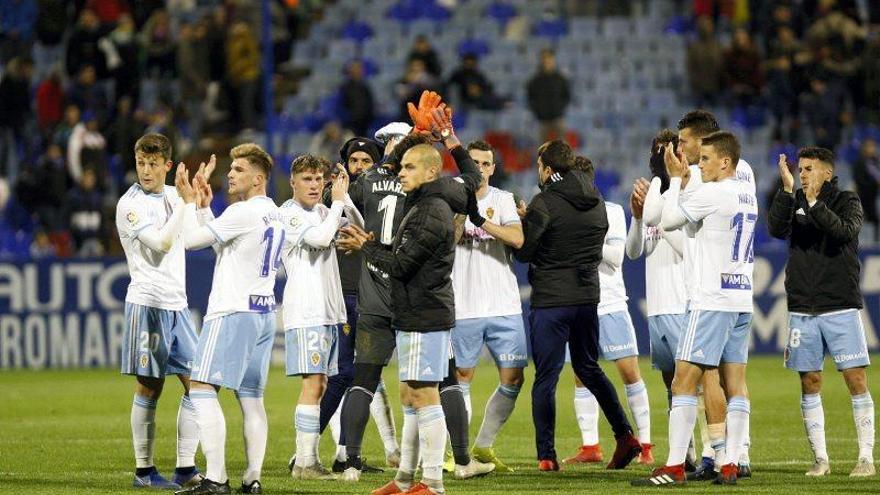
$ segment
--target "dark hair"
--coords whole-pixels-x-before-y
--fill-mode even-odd
[[[429,137],[418,133],[406,135],[399,143],[398,142],[386,158],[385,163],[391,166],[392,169],[396,171],[400,168],[403,155],[411,148],[420,144],[434,144]]]
[[[291,175],[308,171],[315,171],[323,175],[327,173],[331,167],[330,161],[322,157],[310,154],[303,154],[294,159],[291,165]]]
[[[834,167],[835,156],[833,151],[822,147],[814,146],[808,146],[799,150],[798,155],[798,159],[804,158],[817,160],[826,164],[833,169]]]
[[[702,137],[717,131],[720,129],[717,121],[711,112],[704,110],[695,110],[686,113],[679,121],[677,126],[678,130],[682,130],[688,128],[692,130],[697,136]]]
[[[146,154],[160,154],[166,162],[171,159],[172,153],[172,145],[169,139],[164,135],[156,133],[151,133],[144,135],[137,140],[134,147],[134,151]]]
[[[565,174],[573,167],[575,160],[574,154],[570,146],[562,140],[553,140],[543,144],[538,150],[538,159],[542,162],[544,166],[552,168],[554,172]]]
[[[491,152],[493,156],[493,163],[495,156],[495,151],[490,144],[483,140],[474,140],[467,145],[466,150],[469,151],[473,150],[486,151]]]
[[[271,169],[273,166],[273,160],[271,156],[257,144],[253,143],[246,143],[234,147],[230,151],[230,157],[234,160],[241,158],[247,160],[251,165],[260,169],[264,174],[267,180],[270,178]]]
[[[716,131],[702,138],[702,146],[712,146],[720,157],[727,157],[731,159],[735,167],[739,160],[741,150],[739,142],[735,135],[728,131]]]
[[[661,192],[665,192],[668,189],[670,180],[665,165],[665,146],[672,142],[674,151],[678,152],[678,137],[676,132],[668,128],[664,128],[657,133],[652,141],[649,164],[650,169],[653,177],[658,177],[661,181]]]
[[[595,178],[595,172],[594,167],[592,161],[587,156],[580,155],[575,156],[572,168],[574,170],[582,171],[588,175],[592,182]]]

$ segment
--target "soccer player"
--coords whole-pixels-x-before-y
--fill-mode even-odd
[[[521,261],[530,263],[529,278],[532,288],[530,321],[532,351],[536,369],[535,383],[532,392],[532,409],[536,432],[537,453],[540,471],[559,471],[555,447],[555,391],[560,371],[564,365],[566,342],[571,350],[572,366],[576,374],[595,396],[614,430],[617,446],[608,469],[622,469],[640,453],[641,448],[618,401],[616,391],[597,363],[599,334],[597,308],[599,297],[598,265],[601,261],[603,240],[608,229],[607,213],[592,179],[585,171],[573,170],[574,157],[570,147],[562,141],[556,140],[543,144],[538,151],[538,174],[542,192],[534,197],[523,219],[524,245],[513,253]]]
[[[121,373],[136,376],[137,384],[131,412],[131,424],[136,463],[134,487],[177,488],[191,481],[198,482],[201,476],[195,467],[195,456],[198,444],[198,434],[193,405],[189,395],[191,366],[197,337],[191,320],[186,298],[184,244],[182,234],[184,208],[193,208],[184,205],[174,187],[165,185],[166,175],[172,167],[172,148],[170,140],[162,134],[146,134],[137,140],[134,149],[138,181],[119,199],[116,210],[116,225],[127,260],[131,281],[126,294],[125,317],[121,362]],[[171,482],[164,478],[154,466],[155,412],[167,375],[177,375],[184,389],[177,416],[177,466]]]
[[[834,154],[828,149],[807,146],[798,153],[801,188],[795,189],[794,179],[783,154],[778,158],[782,187],[774,196],[768,218],[768,226],[772,236],[790,241],[785,283],[790,321],[789,341],[785,351],[785,366],[800,373],[802,394],[801,407],[806,434],[814,455],[814,463],[806,476],[824,476],[831,473],[825,438],[825,420],[821,397],[823,358],[826,350],[833,358],[850,392],[859,450],[857,463],[850,475],[855,477],[872,476],[876,473],[873,458],[874,434],[874,404],[867,385],[866,368],[869,364],[865,335],[859,312],[863,304],[859,284],[858,238],[862,223],[862,208],[858,197],[854,192],[840,190],[834,171]]]
[[[345,322],[346,316],[338,265],[333,242],[339,228],[351,221],[363,226],[363,220],[347,196],[349,181],[347,172],[341,167],[333,180],[331,194],[332,204],[329,208],[321,203],[325,175],[331,166],[327,160],[306,154],[296,157],[291,166],[291,183],[293,198],[284,203],[280,209],[284,227],[282,261],[288,274],[285,286],[283,314],[285,331],[286,371],[288,376],[302,376],[303,382],[295,413],[296,455],[291,474],[294,479],[336,479],[321,465],[318,454],[320,404],[327,385],[327,377],[337,375],[337,326]]]
[[[757,219],[757,200],[749,184],[735,178],[740,151],[739,142],[731,132],[719,131],[702,138],[699,167],[703,184],[687,198],[680,199],[681,180],[688,168],[684,155],[675,158],[671,144],[667,146],[666,161],[670,176],[670,185],[662,213],[661,228],[668,231],[687,226],[694,234],[694,248],[685,250],[685,262],[696,269],[690,275],[692,289],[688,311],[688,325],[679,342],[676,355],[676,367],[672,387],[673,396],[669,422],[669,457],[665,466],[655,470],[649,478],[632,481],[635,486],[658,486],[687,483],[684,468],[686,454],[697,415],[697,386],[706,369],[718,368],[727,396],[727,432],[725,458],[730,461],[723,464],[715,483],[735,485],[737,478],[737,460],[743,447],[750,409],[749,401],[745,395],[745,373],[752,313],[752,286],[754,226]]]
[[[446,424],[438,385],[448,374],[449,361],[444,350],[449,348],[450,329],[455,325],[454,295],[450,278],[454,258],[455,236],[452,214],[467,212],[468,200],[481,182],[481,174],[460,144],[452,131],[451,114],[440,108],[433,111],[434,128],[451,150],[461,168],[461,177],[441,179],[442,159],[438,151],[430,144],[419,144],[406,151],[401,160],[400,185],[408,196],[406,215],[393,239],[391,249],[373,239],[377,236],[351,226],[343,230],[349,236],[339,241],[343,247],[363,250],[367,262],[385,271],[390,278],[393,319],[400,363],[401,400],[405,408],[400,467],[394,480],[374,491],[373,495],[382,495],[404,492],[415,495],[445,494],[442,478],[443,453],[446,442]],[[422,481],[413,484],[420,451],[422,460]]]
[[[357,302],[358,298],[358,288],[363,260],[360,252],[347,253],[337,249],[337,259],[347,318],[337,331],[338,355],[338,374],[329,378],[327,389],[321,401],[320,432],[329,425],[336,446],[336,455],[332,468],[333,472],[344,472],[346,459],[345,436],[341,426],[342,399],[352,385],[355,372],[355,347],[358,318]],[[352,191],[357,188],[355,184],[359,176],[379,163],[382,157],[382,150],[378,143],[368,138],[356,137],[346,142],[340,150],[340,156],[349,176],[350,187]],[[370,412],[377,426],[386,451],[386,463],[395,468],[400,459],[393,416],[390,410],[384,384],[380,381],[370,405]],[[330,188],[325,188],[324,203],[331,206]],[[367,472],[382,472],[378,469],[363,463],[363,470]]]
[[[630,201],[633,218],[626,241],[626,254],[631,259],[636,259],[644,253],[645,257],[647,311],[652,363],[655,368],[660,370],[667,392],[668,397],[671,402],[671,387],[675,365],[675,353],[681,333],[686,325],[687,296],[682,253],[684,236],[681,230],[667,232],[656,226],[649,226],[642,221],[649,188],[664,193],[668,188],[669,178],[666,173],[663,155],[666,146],[671,143],[675,147],[679,140],[673,131],[664,128],[653,140],[650,162],[651,171],[654,176],[649,186],[644,179],[639,179],[634,186]]]
[[[524,381],[523,370],[527,363],[527,346],[518,285],[511,264],[511,248],[521,248],[523,238],[521,225],[512,194],[489,185],[489,179],[495,172],[494,150],[485,141],[475,141],[466,146],[470,156],[480,169],[483,178],[477,189],[470,219],[462,216],[462,233],[456,248],[452,278],[455,297],[456,322],[452,332],[452,344],[457,365],[457,377],[465,399],[469,424],[471,413],[470,384],[473,379],[480,352],[485,343],[494,359],[499,373],[499,385],[486,404],[485,413],[472,453],[473,457],[480,462],[493,463],[496,471],[509,472],[513,471],[497,458],[492,447],[498,433],[513,412],[516,400]]]
[[[625,386],[628,404],[637,428],[642,450],[639,456],[639,463],[653,463],[650,439],[650,411],[647,391],[638,366],[638,351],[634,328],[628,310],[626,290],[623,279],[622,268],[626,237],[626,223],[624,211],[620,205],[606,201],[605,205],[609,227],[604,239],[602,258],[599,267],[600,300],[597,309],[599,321],[599,349],[603,358],[614,362]],[[582,446],[576,455],[563,461],[566,463],[597,462],[603,460],[598,441],[598,401],[576,376],[574,403],[576,415],[582,436]],[[589,175],[593,175],[592,164],[583,157],[585,169]]]
[[[208,208],[200,210],[198,216],[193,208],[187,209],[184,217],[187,249],[200,249],[212,246],[217,253],[210,296],[203,329],[199,336],[193,367],[191,398],[195,407],[201,445],[207,464],[205,478],[199,485],[176,493],[190,495],[230,492],[225,463],[226,423],[217,393],[221,386],[234,391],[243,413],[245,446],[248,464],[240,488],[241,493],[262,493],[260,478],[267,438],[268,427],[263,399],[276,326],[274,286],[276,273],[281,260],[284,227],[279,209],[265,194],[273,163],[272,158],[256,144],[247,143],[234,147],[229,154],[233,160],[228,175],[228,194],[238,200],[215,219]],[[210,204],[211,190],[201,174],[197,174],[192,184],[188,183],[185,172],[176,178],[177,188],[185,203]]]

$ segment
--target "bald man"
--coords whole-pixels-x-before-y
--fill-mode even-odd
[[[367,233],[355,227],[343,230],[345,237],[339,241],[339,247],[363,251],[366,260],[390,275],[392,316],[400,365],[401,399],[405,411],[401,444],[401,462],[395,479],[372,493],[378,495],[404,492],[421,495],[443,494],[442,468],[446,438],[445,416],[441,406],[438,385],[448,373],[448,351],[450,344],[450,329],[456,324],[451,274],[454,258],[455,240],[453,218],[455,213],[466,213],[469,202],[475,202],[474,193],[481,181],[481,174],[452,131],[451,121],[439,114],[436,130],[460,166],[461,174],[458,178],[441,177],[442,156],[431,144],[419,144],[409,149],[402,157],[399,178],[402,189],[407,195],[405,215],[389,247],[374,239],[374,233]],[[421,446],[422,481],[414,485],[414,473],[418,465]]]

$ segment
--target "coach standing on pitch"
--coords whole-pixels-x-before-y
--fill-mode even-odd
[[[618,400],[616,391],[597,363],[599,331],[597,308],[599,297],[598,266],[602,258],[602,250],[608,222],[604,204],[590,177],[584,172],[572,169],[574,158],[571,148],[564,141],[556,140],[545,143],[538,150],[538,175],[542,191],[532,200],[523,219],[524,245],[514,253],[518,260],[529,263],[529,281],[532,287],[530,321],[532,350],[536,373],[532,394],[532,404],[540,471],[559,471],[554,445],[555,417],[555,393],[559,375],[564,365],[566,342],[570,348],[572,366],[576,374],[594,395],[613,429],[618,444],[608,469],[622,469],[641,452],[641,448]]]
[[[806,476],[825,476],[831,472],[825,439],[824,414],[820,397],[824,351],[828,350],[842,375],[850,391],[859,447],[859,459],[850,476],[871,476],[875,474],[873,459],[874,431],[874,406],[867,384],[866,371],[869,361],[864,331],[859,312],[863,305],[859,284],[860,266],[858,255],[858,240],[863,214],[859,197],[853,192],[839,190],[834,172],[834,154],[829,150],[817,147],[809,147],[799,150],[798,159],[802,188],[796,190],[794,178],[783,154],[778,161],[783,187],[776,193],[769,211],[768,226],[772,236],[789,241],[789,257],[785,273],[785,285],[790,321],[789,341],[785,351],[785,366],[800,373],[802,390],[801,408],[808,439],[814,454],[814,464]]]

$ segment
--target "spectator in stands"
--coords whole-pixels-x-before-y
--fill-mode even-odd
[[[129,175],[135,173],[134,145],[139,137],[144,134],[144,122],[141,114],[134,111],[132,98],[124,95],[117,103],[115,115],[107,130],[108,150],[119,161],[123,175]],[[135,179],[125,181],[132,184]]]
[[[77,105],[83,112],[92,112],[101,123],[108,117],[108,113],[109,106],[108,99],[103,87],[97,83],[95,67],[89,65],[82,65],[76,80],[71,86],[68,91],[67,100],[72,103]]]
[[[723,60],[724,68],[724,80],[734,104],[747,106],[757,103],[764,84],[764,79],[761,67],[761,57],[748,31],[743,28],[737,28],[734,32],[731,46],[725,51]]]
[[[48,234],[44,230],[40,229],[35,232],[34,237],[29,250],[30,257],[34,259],[39,259],[52,257],[56,257],[56,250],[54,245],[52,244]]]
[[[29,59],[16,57],[10,60],[6,67],[6,72],[0,80],[0,175],[8,177],[13,184],[17,174],[19,157],[16,149],[26,140],[25,131],[26,125],[31,116],[29,86],[33,73],[33,64]]]
[[[180,38],[177,47],[177,72],[180,80],[181,98],[189,124],[189,136],[196,142],[201,136],[203,116],[201,108],[206,98],[208,86],[210,82],[210,48],[207,42],[207,27],[205,22],[200,21],[192,24],[188,23],[183,24],[179,31]]]
[[[784,25],[780,25],[777,30],[778,34],[770,44],[770,51],[766,66],[766,70],[768,82],[768,104],[775,121],[775,127],[781,130],[784,126],[791,130],[796,126],[798,110],[798,95],[795,83],[793,70],[795,70],[796,59],[801,50],[800,46],[791,27]]]
[[[63,210],[65,196],[71,185],[64,161],[63,152],[60,146],[56,144],[50,144],[46,152],[39,160],[36,166],[24,169],[20,175],[15,186],[15,194],[18,201],[23,207],[36,216],[40,226],[50,232],[58,232],[64,229],[67,221],[66,215]]]
[[[232,27],[226,46],[226,61],[227,79],[235,95],[237,118],[232,120],[242,123],[238,130],[245,129],[252,129],[256,128],[257,114],[256,110],[258,89],[260,73],[260,53],[256,37],[248,24],[244,22],[236,22]]]
[[[320,132],[314,135],[309,146],[308,153],[313,155],[331,159],[336,156],[344,143],[355,136],[349,131],[343,129],[337,121],[331,121],[326,123]]]
[[[97,178],[94,170],[87,168],[82,173],[77,185],[68,192],[65,210],[68,214],[68,223],[76,251],[77,256],[97,256],[103,254],[103,247],[100,240],[103,224],[102,196],[97,187]]]
[[[555,55],[552,50],[546,49],[541,51],[539,69],[527,83],[527,94],[529,108],[539,123],[542,143],[550,140],[563,138],[565,131],[564,118],[565,112],[570,102],[570,84],[568,80],[557,68]]]
[[[54,63],[62,62],[64,54],[64,48],[61,44],[65,31],[68,27],[68,13],[66,0],[42,0],[37,3],[37,17],[35,25],[35,30],[37,42],[33,48],[33,56],[38,77],[43,77]]]
[[[465,54],[462,58],[461,64],[453,73],[446,84],[450,89],[457,88],[459,101],[464,108],[474,108],[484,110],[499,110],[504,103],[503,99],[495,95],[493,85],[478,66],[478,57],[473,54]]]
[[[358,136],[366,136],[369,127],[374,117],[374,98],[370,87],[364,80],[364,68],[362,62],[356,60],[348,64],[347,71],[347,78],[340,88],[341,103],[346,117],[344,126]]]
[[[839,79],[831,78],[827,74],[817,73],[810,78],[810,91],[801,97],[801,105],[808,123],[812,131],[816,145],[833,151],[840,141],[842,130],[841,113],[845,106],[845,100],[846,94],[844,85]]]
[[[86,169],[98,170],[101,178],[106,178],[106,141],[99,129],[95,114],[89,110],[82,113],[82,121],[74,126],[67,144],[67,162],[69,173],[75,181],[80,182]]]
[[[44,135],[48,135],[54,127],[61,119],[63,110],[64,94],[61,78],[60,68],[55,70],[45,79],[38,86],[36,92],[36,102],[37,122],[40,129]]]
[[[67,145],[74,128],[80,122],[81,116],[81,110],[74,104],[67,104],[64,109],[62,121],[55,127],[52,137],[52,143],[58,144],[63,150],[67,150]]]
[[[174,76],[176,62],[175,57],[175,40],[172,33],[169,15],[165,9],[160,9],[153,12],[141,31],[141,40],[145,53],[145,68],[148,76],[157,77],[161,79],[168,79]]]
[[[868,138],[863,141],[859,156],[853,164],[853,178],[855,182],[856,191],[861,201],[864,214],[864,221],[871,224],[873,228],[873,238],[874,242],[880,241],[880,225],[878,225],[878,211],[877,202],[880,185],[880,156],[878,156],[877,143],[872,139]]]
[[[723,55],[722,48],[715,37],[713,20],[709,17],[703,16],[698,19],[697,24],[698,38],[688,46],[686,54],[686,71],[696,107],[702,107],[716,104],[721,87]]]
[[[3,0],[0,4],[0,63],[5,63],[14,56],[30,53],[34,32],[34,25],[37,14],[36,4],[31,0]]]
[[[442,67],[438,56],[436,52],[429,42],[425,35],[419,35],[416,38],[407,58],[408,64],[414,60],[420,60],[429,74],[438,79],[442,73]]]
[[[83,66],[90,65],[94,67],[99,78],[103,79],[107,74],[104,54],[99,47],[99,41],[103,35],[100,25],[100,21],[93,11],[85,8],[81,13],[76,27],[67,43],[66,62],[66,69],[69,77],[75,77]]]
[[[123,14],[127,14],[129,10],[127,3],[123,0],[88,0],[86,3],[86,8],[93,10],[102,24],[109,27],[114,26],[119,22]]]
[[[136,101],[139,95],[139,67],[140,43],[132,15],[125,13],[119,16],[118,24],[106,37],[100,40],[106,56],[108,68],[115,82],[116,93],[115,97],[117,101],[123,96],[128,95]]]
[[[426,65],[422,59],[418,58],[413,58],[408,62],[408,66],[403,79],[398,82],[396,89],[400,101],[399,114],[399,119],[405,121],[409,121],[409,116],[407,108],[407,103],[411,102],[416,105],[419,98],[423,91],[428,90],[440,90],[440,82],[426,69]]]
[[[863,96],[868,119],[875,124],[880,124],[880,27],[875,27],[867,45],[862,54],[862,75],[863,79],[862,84]]]

